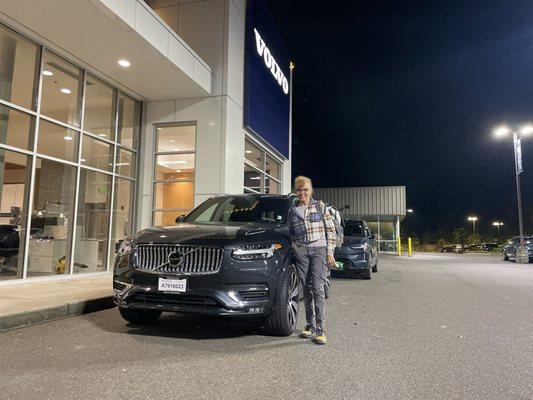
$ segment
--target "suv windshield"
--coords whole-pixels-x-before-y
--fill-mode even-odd
[[[347,236],[364,236],[365,234],[365,229],[362,223],[360,222],[348,222],[347,220],[344,230],[344,235]]]
[[[213,222],[254,222],[285,223],[287,218],[289,203],[287,199],[276,197],[245,195],[243,196],[215,197],[206,201],[188,215],[184,221],[189,223],[200,222],[206,223]]]

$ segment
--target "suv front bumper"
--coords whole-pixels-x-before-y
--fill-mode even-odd
[[[265,316],[270,314],[274,309],[282,267],[282,259],[279,255],[275,255],[269,259],[257,261],[236,261],[226,255],[220,269],[216,274],[180,276],[148,272],[124,265],[120,268],[115,268],[114,279],[114,291],[113,298],[116,305],[121,308],[154,309],[163,311],[228,316]],[[183,293],[173,293],[158,291],[159,278],[180,279],[187,279],[187,290]]]

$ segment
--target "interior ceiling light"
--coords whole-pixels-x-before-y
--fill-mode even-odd
[[[98,136],[102,137],[106,137],[108,135],[104,134],[98,134]]]
[[[130,66],[131,64],[128,60],[122,59],[118,61],[118,64],[123,67],[125,67],[125,68]]]
[[[54,75],[52,71],[46,70],[44,70],[42,74],[46,76],[52,76]]]
[[[246,150],[245,152],[246,154],[250,154],[253,152],[250,150]]]
[[[170,139],[170,143],[174,143],[176,141],[174,139]],[[158,127],[158,129],[159,129],[159,128]]]
[[[65,94],[70,94],[71,92],[71,90],[67,88],[64,88],[60,89],[61,92]]]
[[[183,172],[179,169],[177,169],[176,172]]]
[[[68,141],[74,140],[73,139],[73,137],[71,136],[64,136],[64,139]]]

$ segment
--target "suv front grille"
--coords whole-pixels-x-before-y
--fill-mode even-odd
[[[219,271],[222,262],[223,254],[223,249],[218,247],[192,246],[170,245],[163,244],[145,245],[141,244],[136,246],[135,251],[135,267],[140,270],[144,270],[158,273],[188,275],[198,275],[213,274]],[[176,253],[180,261],[172,265],[169,261],[169,254]],[[177,260],[174,257],[173,261]]]
[[[128,301],[134,303],[140,303],[154,305],[158,305],[174,307],[204,308],[219,308],[221,307],[217,301],[213,298],[208,296],[192,295],[180,295],[161,293],[143,293],[139,292],[134,294]]]

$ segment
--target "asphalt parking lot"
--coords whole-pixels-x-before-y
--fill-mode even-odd
[[[412,257],[381,256],[378,274],[371,280],[335,278],[327,308],[328,345],[320,347],[295,335],[288,338],[268,337],[252,327],[226,321],[183,316],[167,315],[154,327],[142,328],[127,325],[114,309],[0,333],[0,399],[308,399],[533,399],[533,264],[523,265],[501,261],[499,257],[483,255],[427,254]],[[301,312],[299,324],[300,330],[305,322]]]

